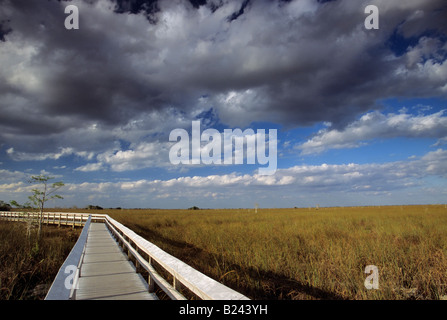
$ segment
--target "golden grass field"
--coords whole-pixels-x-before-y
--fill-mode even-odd
[[[65,260],[75,243],[80,233],[80,228],[74,229],[65,227],[59,228],[56,226],[43,226],[41,239],[37,240],[36,232],[32,232],[30,237],[28,237],[25,223],[12,222],[0,220],[0,300],[40,300],[44,298],[59,269]]]
[[[108,214],[148,240],[202,272],[253,299],[431,299],[447,299],[447,209],[445,205],[422,205],[416,206],[349,207],[285,209],[252,209],[178,210],[137,209],[131,210],[64,210],[62,211],[93,212]],[[364,272],[366,265],[376,265],[379,271],[379,289],[366,290],[364,283],[367,276]],[[15,236],[18,232],[3,228],[3,239]],[[14,252],[12,241],[5,241],[2,245],[6,252]],[[48,254],[55,255],[54,251],[61,249],[67,253],[65,247],[57,249],[53,240]],[[53,261],[53,258],[37,255],[34,259]],[[32,248],[27,248],[25,252],[32,255]],[[6,288],[4,278],[0,287]],[[23,264],[19,258],[15,263]],[[30,263],[28,269],[33,270]],[[9,293],[3,289],[3,294]]]
[[[204,273],[253,299],[445,299],[447,295],[447,209],[445,205],[423,205],[418,206],[349,207],[290,209],[259,209],[256,214],[254,209],[195,210],[102,210],[97,212],[106,213],[165,250]],[[376,265],[379,271],[379,289],[366,290],[364,283],[367,276],[364,272],[367,265]]]

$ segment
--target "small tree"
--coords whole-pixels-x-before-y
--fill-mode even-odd
[[[63,197],[54,193],[63,186],[64,186],[64,182],[55,182],[50,185],[49,180],[53,179],[54,177],[47,176],[42,174],[37,176],[32,176],[28,183],[39,184],[41,188],[36,188],[32,189],[32,195],[28,197],[29,199],[39,211],[38,226],[38,238],[42,237],[41,236],[41,227],[43,220],[43,213],[45,204],[48,200],[59,199],[63,199]]]
[[[26,202],[26,203],[22,205],[17,202],[18,201],[13,200],[11,202],[10,200],[10,205],[11,205],[17,208],[22,209],[27,209],[32,208],[30,203],[28,202]]]

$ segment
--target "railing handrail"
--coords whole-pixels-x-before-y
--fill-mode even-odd
[[[79,273],[79,269],[81,265],[87,241],[89,229],[91,221],[91,216],[89,216],[77,241],[70,253],[61,267],[58,272],[44,300],[67,300],[72,299],[74,292],[75,287],[76,289]],[[67,267],[74,266],[76,267],[76,272],[74,269],[70,270],[77,273],[72,277],[72,286],[66,286],[67,274]]]
[[[228,287],[209,277],[175,257],[164,251],[157,246],[143,238],[131,230],[107,215],[106,220],[119,230],[141,250],[145,253],[173,276],[174,282],[178,281],[195,294],[202,299],[221,300],[248,300],[248,298],[236,291]],[[126,247],[130,247],[129,241]],[[134,252],[131,252],[135,257]]]
[[[180,299],[184,298],[180,293],[176,292],[178,283],[180,283],[201,299],[222,300],[248,300],[247,297],[198,271],[182,261],[166,252],[154,244],[143,238],[132,230],[117,221],[106,214],[72,213],[61,212],[43,213],[48,216],[48,220],[52,217],[74,217],[81,214],[81,223],[83,223],[83,217],[88,216],[89,221],[104,220],[109,229],[120,242],[127,248],[128,254],[131,254],[137,261],[137,262],[149,272],[150,276],[149,282],[154,281],[159,285],[159,287],[173,299]],[[159,275],[151,265],[151,260],[153,260],[173,277],[173,284],[171,285]],[[141,256],[138,252],[138,250],[145,253],[149,257],[149,261]],[[0,212],[0,217],[4,216],[4,212]],[[6,212],[13,215],[18,212]],[[153,287],[153,284],[149,283],[149,288]],[[86,230],[85,225],[81,235]],[[64,264],[58,274],[63,270]],[[34,213],[35,216],[40,213]],[[137,248],[135,249],[132,244]]]
[[[90,215],[92,217],[92,221],[101,220],[105,219],[106,214],[85,213],[63,212],[43,212],[43,217],[46,218],[67,218],[73,219],[73,217],[81,217],[81,222],[83,225]],[[0,211],[0,218],[3,217],[18,218],[25,219],[29,217],[39,217],[41,213],[34,211]]]

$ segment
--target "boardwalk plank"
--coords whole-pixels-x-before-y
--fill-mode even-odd
[[[84,259],[81,268],[81,275],[79,279],[79,287],[76,291],[76,300],[95,299],[93,300],[102,299],[110,300],[114,299],[125,300],[129,299],[136,300],[157,300],[156,295],[148,292],[148,286],[146,282],[140,274],[136,273],[133,264],[127,258],[109,232],[104,223],[92,223],[90,227]]]

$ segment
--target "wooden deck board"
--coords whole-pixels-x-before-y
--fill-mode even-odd
[[[79,279],[79,286],[76,292],[76,300],[93,299],[105,299],[110,300],[115,299],[124,300],[128,299],[137,300],[157,300],[156,295],[148,292],[148,286],[146,282],[140,275],[136,273],[133,264],[127,258],[109,232],[104,223],[92,223],[89,231],[85,254],[81,269],[81,275]]]

